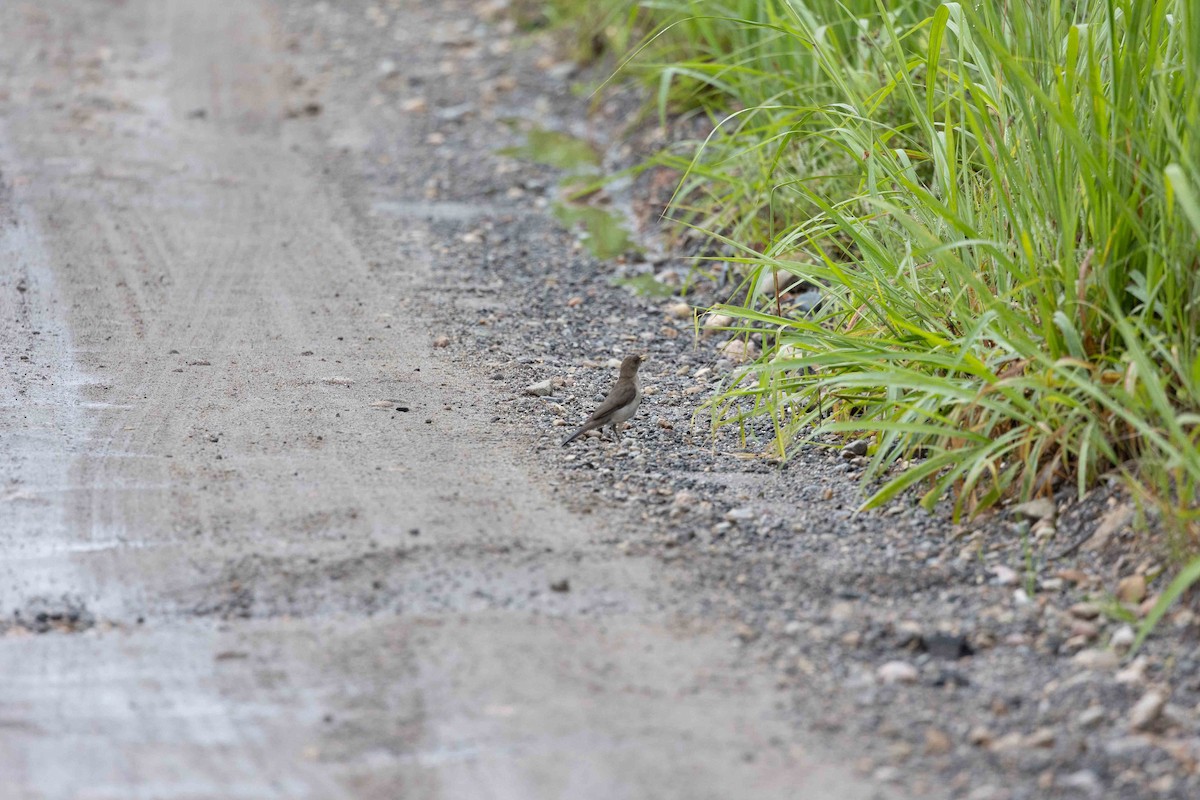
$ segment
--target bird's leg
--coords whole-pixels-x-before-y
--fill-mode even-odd
[[[615,442],[619,444],[621,442],[620,423],[614,423],[612,427],[613,433],[615,438]]]

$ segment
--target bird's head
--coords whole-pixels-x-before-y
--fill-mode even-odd
[[[649,358],[644,354],[633,354],[625,357],[621,363],[620,372],[620,377],[625,378],[631,378],[636,375],[641,364]]]

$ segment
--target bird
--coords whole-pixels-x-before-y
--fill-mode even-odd
[[[616,441],[620,441],[619,426],[634,416],[642,397],[642,390],[638,378],[638,371],[641,364],[647,359],[647,355],[629,355],[624,358],[621,364],[618,380],[604,399],[584,424],[562,442],[563,447],[588,431],[600,429],[602,437],[604,427],[611,426]]]

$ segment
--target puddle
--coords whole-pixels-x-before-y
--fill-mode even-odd
[[[619,214],[596,207],[559,202],[554,205],[554,216],[568,228],[579,225],[583,228],[582,244],[596,257],[603,260],[610,259],[639,248],[633,241]]]
[[[587,142],[564,132],[535,128],[526,133],[526,142],[519,146],[504,148],[498,151],[502,155],[521,159],[568,171],[575,174],[597,172],[600,162],[599,153]]]
[[[501,149],[499,154],[530,161],[563,170],[566,174],[559,188],[559,198],[553,205],[554,216],[568,229],[581,229],[581,242],[594,257],[603,260],[608,260],[641,248],[632,239],[625,215],[599,206],[567,200],[573,193],[574,178],[586,177],[592,179],[598,174],[601,160],[598,152],[589,142],[566,133],[538,128],[526,132],[526,141],[522,145]]]

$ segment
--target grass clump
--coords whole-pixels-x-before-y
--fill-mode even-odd
[[[865,505],[876,506],[917,485],[927,505],[953,495],[956,514],[977,512],[1007,497],[1047,493],[1067,481],[1083,493],[1101,474],[1118,469],[1172,504],[1178,517],[1194,520],[1200,476],[1200,118],[1200,12],[1183,0],[1066,0],[963,3],[782,0],[707,2],[645,0],[640,18],[659,22],[629,65],[651,79],[660,112],[708,114],[712,130],[704,140],[678,143],[655,159],[683,175],[669,213],[682,224],[705,231],[741,269],[742,287],[720,311],[765,334],[754,384],[733,386],[715,406],[717,425],[765,414],[774,421],[775,447],[782,456],[812,430],[873,437],[868,480],[879,486]],[[819,288],[822,300],[814,314],[793,313],[774,289],[782,280]],[[1170,475],[1171,492],[1155,489],[1151,475]]]

